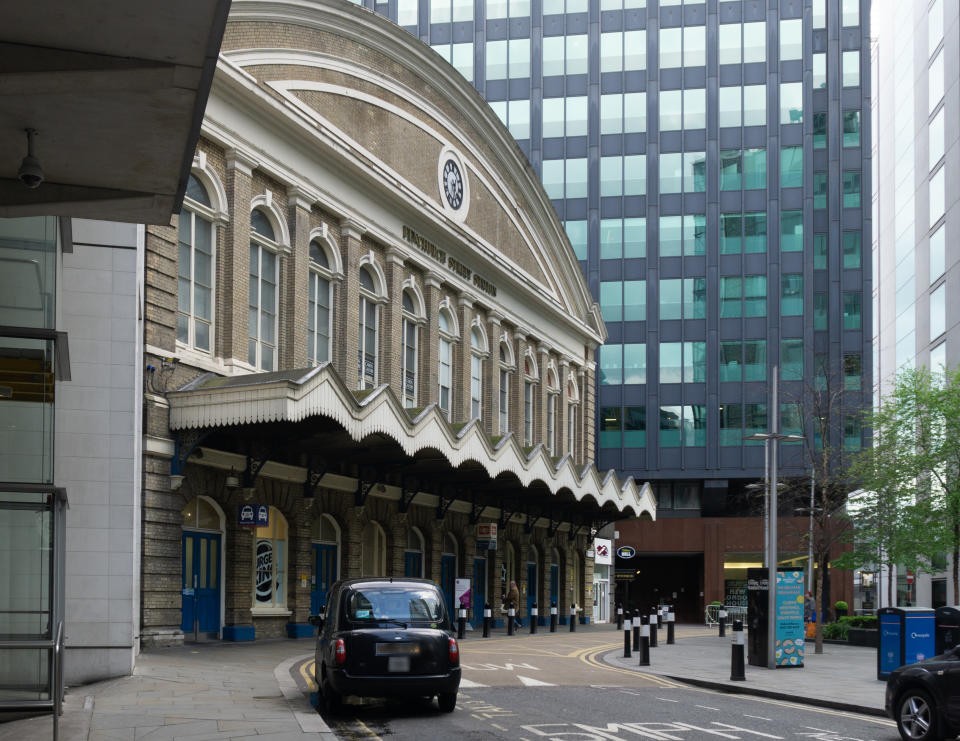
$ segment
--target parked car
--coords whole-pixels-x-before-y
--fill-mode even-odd
[[[318,626],[315,672],[323,713],[335,714],[340,711],[344,696],[371,697],[437,697],[440,709],[445,712],[454,711],[461,675],[458,646],[442,593],[435,583],[422,579],[363,578],[339,581],[331,587],[323,616],[311,616],[310,622]]]
[[[960,734],[960,646],[944,654],[898,668],[892,672],[887,681],[885,705],[886,713],[896,721],[901,736],[904,741],[932,741],[936,739],[952,738]]]

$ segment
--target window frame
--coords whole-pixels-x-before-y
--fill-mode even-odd
[[[251,598],[251,611],[252,615],[291,614],[288,604],[288,595],[289,585],[286,577],[291,573],[289,541],[290,537],[289,523],[281,511],[272,505],[269,508],[269,523],[267,527],[270,531],[270,538],[260,534],[262,527],[255,528],[253,532],[252,571],[251,576],[253,587]],[[270,602],[259,600],[257,594],[257,579],[262,570],[258,568],[258,543],[262,540],[269,540],[271,544],[271,579],[272,585]],[[279,542],[283,543],[282,565],[278,568],[276,555],[278,551],[277,546]],[[284,535],[281,539],[276,534],[278,522],[283,524]],[[277,590],[282,590],[281,599],[277,599]],[[281,577],[278,588],[278,574]]]
[[[183,218],[185,213],[190,214],[191,226],[190,254],[191,258],[189,283],[190,312],[186,313],[179,310],[179,285],[177,316],[185,315],[187,319],[187,340],[176,339],[177,346],[189,349],[211,357],[215,354],[216,338],[217,239],[217,229],[220,216],[213,206],[215,196],[211,196],[211,190],[216,191],[197,170],[193,170],[190,174],[203,188],[212,205],[208,206],[194,200],[186,193],[179,217]],[[201,349],[196,344],[196,324],[197,320],[194,303],[196,280],[195,266],[196,240],[196,223],[198,219],[209,224],[210,230],[210,294],[209,349]],[[178,223],[178,245],[181,244],[179,222]],[[180,277],[178,268],[178,285]]]
[[[256,278],[258,285],[258,295],[256,308],[252,303],[252,297],[247,296],[250,310],[256,309],[257,320],[256,327],[256,335],[252,334],[252,328],[248,326],[248,362],[250,362],[250,343],[254,343],[253,347],[255,355],[254,360],[251,364],[256,370],[268,372],[277,370],[279,365],[279,318],[281,302],[281,259],[283,252],[282,243],[277,240],[278,234],[282,234],[275,216],[267,206],[261,204],[252,206],[250,213],[251,220],[254,212],[260,211],[269,222],[274,233],[274,238],[270,239],[250,227],[250,249],[258,249],[258,272],[255,276],[250,267],[249,278]],[[263,271],[263,256],[265,252],[274,257],[274,276],[273,283],[275,287],[274,296],[273,321],[275,342],[272,346],[261,338],[262,317],[263,313],[262,286],[264,282]],[[263,367],[263,350],[264,346],[272,348],[274,353],[272,368]]]

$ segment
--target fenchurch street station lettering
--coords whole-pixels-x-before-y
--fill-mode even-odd
[[[443,250],[408,226],[403,226],[403,238],[440,264],[445,266],[465,280],[470,281],[477,288],[493,297],[497,296],[497,289],[495,285],[475,273],[469,268],[458,260],[449,255]]]

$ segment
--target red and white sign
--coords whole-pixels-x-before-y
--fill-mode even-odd
[[[610,565],[612,562],[611,556],[612,544],[610,540],[596,538],[594,541],[594,560],[596,564],[603,565]]]
[[[911,586],[914,582],[915,578],[913,572],[908,570],[906,576],[906,583]]]

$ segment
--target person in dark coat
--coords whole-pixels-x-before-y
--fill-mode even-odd
[[[522,628],[522,626],[519,615],[520,597],[519,590],[515,581],[511,580],[509,583],[509,588],[505,598],[505,605],[508,610],[512,606],[515,610],[515,619],[514,623],[516,628]]]

